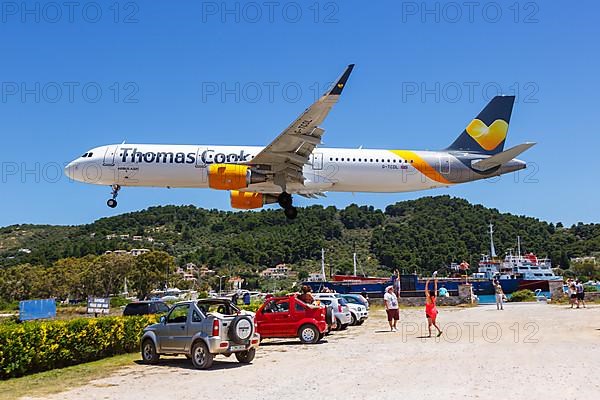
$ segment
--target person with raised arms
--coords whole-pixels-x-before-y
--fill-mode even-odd
[[[433,275],[434,279],[434,288],[433,293],[429,293],[429,283],[431,279],[427,279],[425,286],[426,303],[425,307],[425,311],[428,324],[429,337],[431,337],[432,331],[432,324],[438,331],[438,337],[442,335],[442,331],[439,327],[436,322],[438,311],[436,305],[436,295],[438,290],[437,285],[437,271],[435,271]]]

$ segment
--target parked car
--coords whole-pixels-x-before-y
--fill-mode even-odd
[[[352,316],[349,309],[348,304],[345,299],[336,297],[336,294],[332,293],[315,293],[313,295],[314,299],[318,301],[322,305],[329,306],[333,307],[334,314],[337,324],[337,330],[344,330],[351,324],[352,320]]]
[[[351,321],[350,325],[361,325],[365,322],[369,315],[368,312],[367,307],[359,302],[359,301],[350,295],[336,294],[336,298],[344,299],[347,303],[349,310],[351,314]]]
[[[256,312],[256,318],[257,330],[262,338],[285,338],[298,337],[302,343],[309,344],[316,343],[322,339],[328,327],[326,320],[326,311],[325,307],[306,304],[297,299],[295,295],[280,297],[273,297],[267,300]]]
[[[365,306],[368,311],[369,309],[369,302],[366,298],[359,294],[341,294],[342,297],[345,298],[348,303],[353,304],[357,304]]]
[[[260,342],[260,336],[256,331],[254,316],[243,314],[228,315],[214,312],[204,312],[196,301],[187,301],[175,304],[166,316],[161,317],[160,322],[149,326],[144,329],[141,341],[141,353],[144,362],[152,364],[158,362],[160,355],[176,355],[183,354],[190,359],[195,367],[201,369],[210,368],[216,355],[220,354],[228,357],[234,354],[240,363],[249,363],[254,359],[256,350]]]
[[[133,302],[126,305],[123,311],[124,316],[140,315],[157,314],[163,314],[169,312],[169,306],[165,302],[161,301],[136,301],[138,302]]]

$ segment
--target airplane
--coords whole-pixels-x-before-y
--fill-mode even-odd
[[[229,191],[231,207],[237,209],[258,209],[268,204],[279,203],[288,219],[295,219],[298,213],[293,204],[293,195],[315,198],[325,196],[325,192],[381,192],[390,193],[414,191],[437,188],[494,177],[526,168],[526,162],[514,158],[536,144],[530,141],[504,150],[515,96],[495,96],[466,127],[451,145],[439,151],[332,148],[320,147],[325,130],[320,126],[343,92],[354,66],[350,64],[330,88],[267,146],[182,145],[162,144],[110,144],[89,150],[66,166],[65,173],[71,179],[85,183],[111,186],[112,192],[107,204],[111,209],[117,206],[116,199],[122,187],[206,188]]]

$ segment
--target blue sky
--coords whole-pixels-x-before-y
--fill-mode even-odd
[[[118,142],[263,145],[275,138],[350,62],[357,65],[341,100],[324,123],[326,146],[404,149],[438,149],[447,146],[495,93],[518,94],[506,145],[535,140],[539,144],[522,156],[532,168],[491,182],[477,182],[441,190],[399,194],[330,194],[322,203],[343,207],[351,203],[368,204],[381,208],[398,201],[439,194],[449,194],[504,211],[563,223],[599,222],[596,158],[600,142],[597,115],[600,70],[597,41],[600,33],[598,2],[480,2],[471,9],[463,3],[432,2],[284,1],[269,2],[209,2],[189,1],[79,2],[70,9],[61,2],[1,2],[0,113],[1,125],[0,184],[3,206],[0,212],[0,226],[22,223],[77,224],[154,205],[189,204],[209,208],[229,209],[228,193],[208,190],[124,188],[116,211],[105,207],[110,189],[70,182],[58,168],[93,146]],[[298,206],[317,203],[298,198]]]

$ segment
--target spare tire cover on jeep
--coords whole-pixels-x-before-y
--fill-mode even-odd
[[[254,325],[252,320],[249,316],[245,315],[241,315],[236,317],[232,322],[229,329],[229,333],[230,339],[236,343],[243,344],[247,344],[254,333]]]

